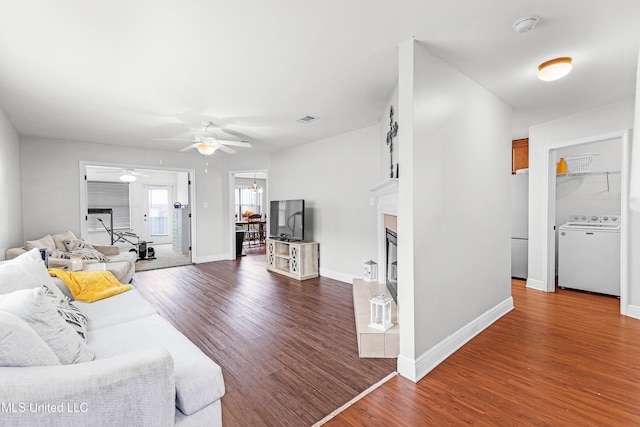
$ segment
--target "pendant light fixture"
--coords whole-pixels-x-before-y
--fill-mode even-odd
[[[543,63],[538,66],[538,79],[545,81],[554,81],[559,79],[565,76],[571,72],[572,68],[572,58],[568,57],[560,57],[547,61]]]
[[[259,191],[261,189],[257,184],[255,174],[254,177],[254,181],[252,186],[248,188],[250,189],[249,190],[255,193]]]

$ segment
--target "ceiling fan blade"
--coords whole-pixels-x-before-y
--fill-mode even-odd
[[[242,147],[251,148],[251,144],[248,142],[242,141],[222,140],[221,139],[216,141],[222,144],[230,146],[235,146]]]
[[[192,144],[188,146],[183,148],[184,149],[178,150],[182,152],[183,151],[187,151],[191,149],[194,149],[196,145]]]
[[[154,138],[151,140],[158,141],[189,141],[193,142],[195,140],[193,139],[168,139],[158,138]]]
[[[237,151],[226,146],[221,144],[216,144],[217,146],[220,150],[229,154],[233,154],[237,153]]]

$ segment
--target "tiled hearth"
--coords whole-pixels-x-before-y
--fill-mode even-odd
[[[369,300],[379,292],[379,287],[383,289],[386,295],[390,296],[384,284],[380,285],[376,282],[367,282],[361,279],[354,279],[353,284],[353,295],[359,356],[364,358],[368,357],[373,358],[396,358],[399,353],[399,326],[397,322],[397,307],[394,301],[391,302],[391,319],[394,324],[390,329],[385,332],[375,329],[369,328],[370,318],[370,305]]]

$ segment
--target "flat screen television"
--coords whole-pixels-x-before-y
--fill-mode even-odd
[[[283,200],[270,202],[269,234],[271,238],[287,241],[299,241],[304,240],[304,232],[305,206],[303,198],[295,200]]]

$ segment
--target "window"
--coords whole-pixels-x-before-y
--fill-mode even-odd
[[[250,211],[254,213],[262,214],[262,189],[260,188],[255,192],[248,188],[235,187],[235,213],[237,218],[241,220],[243,212]]]
[[[109,208],[113,209],[113,219],[114,229],[131,229],[130,202],[129,183],[94,181],[87,181],[87,196],[88,208]],[[104,229],[98,218],[102,219],[108,228],[110,225],[110,218],[99,215],[89,215],[87,227],[89,231],[96,231]]]

